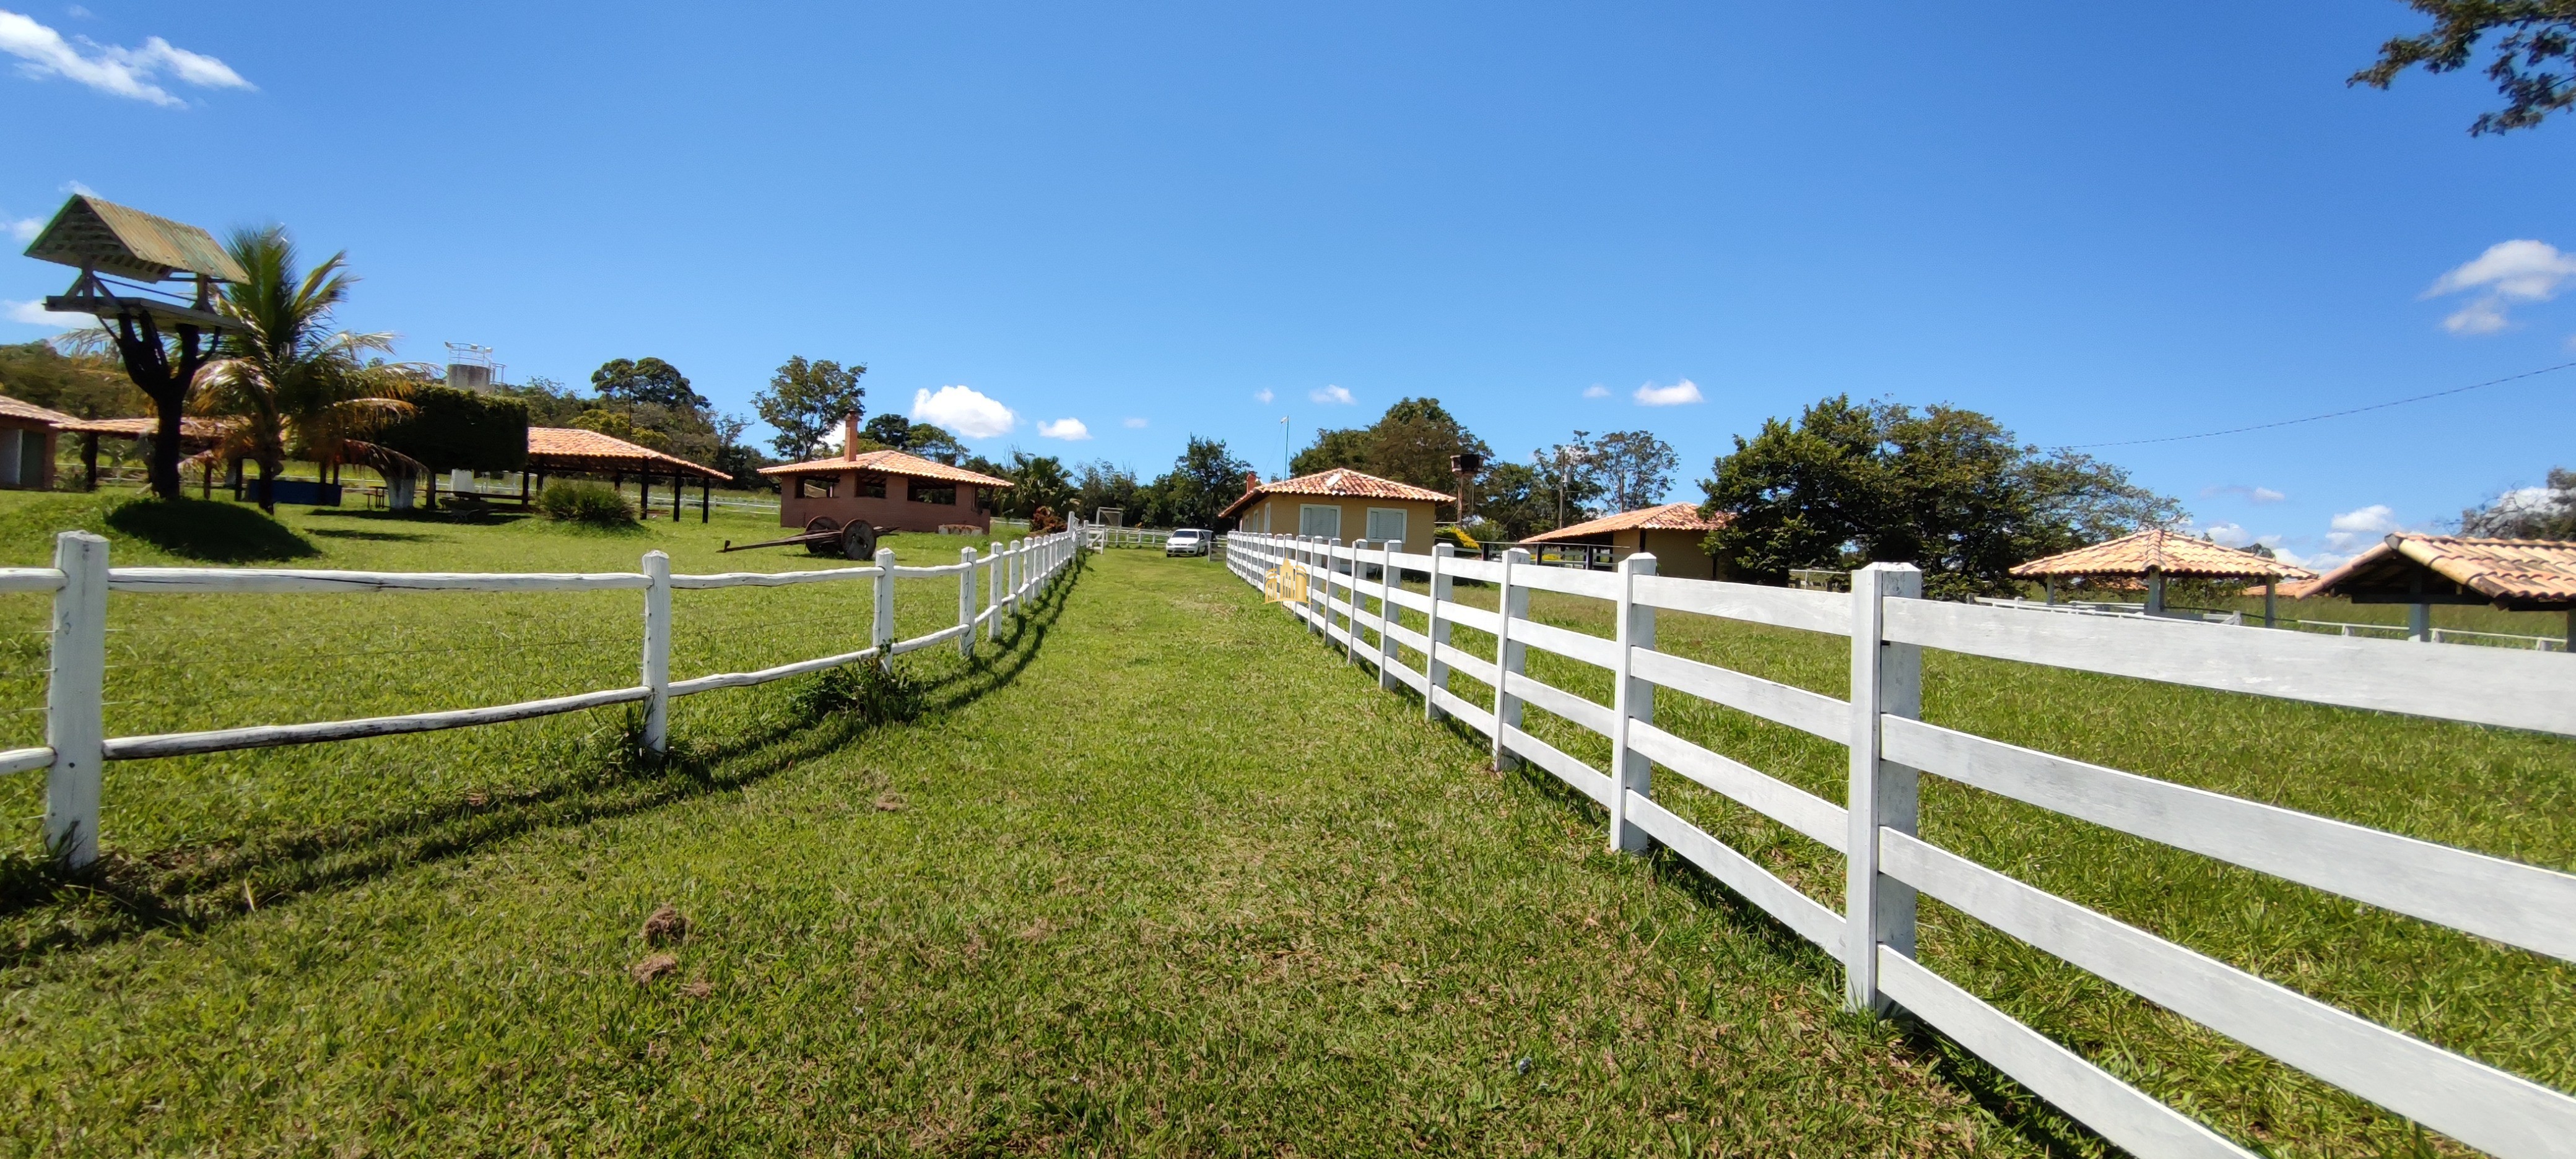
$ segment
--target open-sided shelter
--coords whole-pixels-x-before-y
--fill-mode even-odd
[[[2433,604],[2490,605],[2504,610],[2569,612],[2568,637],[2570,649],[2576,651],[2576,542],[2443,536],[2396,533],[2306,587],[2304,595],[2341,595],[2355,603],[2401,603],[2410,605],[2410,637],[2431,641],[2430,608]]]
[[[1607,545],[1614,563],[1642,550],[1654,556],[1659,575],[1699,579],[1719,579],[1716,562],[1701,545],[1709,532],[1723,526],[1730,517],[1723,512],[1714,518],[1701,516],[1697,504],[1679,502],[1631,510],[1531,536],[1522,542]]]
[[[159,419],[144,417],[82,419],[66,416],[56,423],[57,434],[77,434],[82,439],[83,490],[95,490],[97,485],[99,444],[102,437],[138,442],[159,437]],[[179,447],[184,454],[210,449],[220,441],[223,431],[223,420],[183,415],[179,425]],[[210,494],[212,485],[211,467],[208,463],[204,484]]]
[[[1343,468],[1264,483],[1254,474],[1246,473],[1246,492],[1221,513],[1244,532],[1303,535],[1323,539],[1367,539],[1374,544],[1400,540],[1409,551],[1429,551],[1440,505],[1456,502],[1448,494]]]
[[[2315,579],[2316,573],[2275,559],[2161,528],[2152,529],[2021,564],[2010,571],[2017,578],[2043,580],[2049,602],[2054,602],[2058,580],[2074,578],[2139,582],[2147,589],[2146,610],[2149,615],[2164,614],[2164,585],[2167,578],[2259,581],[2265,585],[2265,622],[2268,627],[2275,623],[2274,601],[2279,582]]]
[[[656,479],[669,479],[671,490],[671,517],[676,520],[681,514],[686,483],[693,478],[699,482],[701,523],[709,521],[712,482],[731,479],[725,472],[594,431],[578,428],[529,427],[521,499],[526,501],[531,479],[535,488],[541,490],[547,475],[605,476],[619,488],[629,475],[637,479],[641,488],[639,508],[650,513],[652,483]],[[436,475],[429,476],[434,501]]]
[[[979,489],[1002,490],[1014,486],[1010,481],[891,449],[860,451],[854,415],[844,421],[844,450],[840,455],[761,469],[761,473],[781,481],[781,526],[815,531],[825,519],[836,529],[862,524],[879,531],[935,531],[945,527],[969,526],[988,533],[991,519],[978,504]]]

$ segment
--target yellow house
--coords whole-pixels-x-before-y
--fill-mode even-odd
[[[1264,484],[1248,472],[1245,493],[1222,513],[1242,531],[1351,541],[1364,538],[1375,544],[1399,540],[1409,552],[1429,552],[1440,505],[1455,502],[1451,495],[1342,468],[1335,469]]]
[[[1610,545],[1614,561],[1643,550],[1655,556],[1658,575],[1699,579],[1720,578],[1714,561],[1701,546],[1705,536],[1729,517],[1723,514],[1712,520],[1701,516],[1696,505],[1682,502],[1634,510],[1531,536],[1523,542]]]

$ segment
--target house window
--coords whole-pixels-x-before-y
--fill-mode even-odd
[[[1403,509],[1370,507],[1367,512],[1367,538],[1374,544],[1405,540],[1407,530],[1406,513]]]
[[[954,506],[956,502],[956,488],[952,485],[937,485],[924,482],[915,482],[908,489],[908,497],[912,502],[949,506]]]
[[[833,481],[830,477],[796,476],[796,496],[801,499],[818,497],[827,498],[832,496],[834,490]]]
[[[881,499],[887,496],[887,482],[884,475],[873,473],[858,473],[854,493],[855,497],[876,498]]]
[[[1331,539],[1340,537],[1341,509],[1340,505],[1301,504],[1300,509],[1299,534],[1310,538]]]

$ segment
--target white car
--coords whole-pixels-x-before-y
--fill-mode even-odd
[[[1178,555],[1189,555],[1204,556],[1210,552],[1211,538],[1206,531],[1199,529],[1180,529],[1173,532],[1166,541],[1165,552],[1167,557]]]

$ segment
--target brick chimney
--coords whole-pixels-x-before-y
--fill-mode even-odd
[[[855,459],[857,453],[856,444],[859,438],[858,414],[854,411],[845,414],[844,423],[844,461]]]
[[[1260,479],[1257,471],[1247,470],[1245,474],[1245,494],[1250,494],[1257,490],[1260,484]]]

